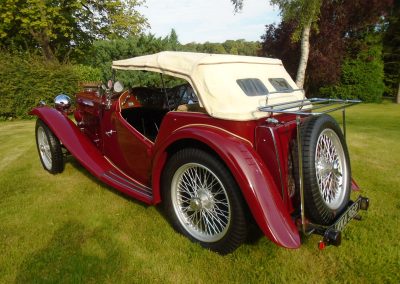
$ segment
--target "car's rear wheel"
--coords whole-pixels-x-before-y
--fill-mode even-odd
[[[40,160],[45,170],[53,174],[61,173],[64,169],[64,161],[63,154],[60,141],[42,120],[38,119],[36,123],[35,134],[36,132],[36,142]]]
[[[344,137],[340,128],[336,121],[330,115],[323,115],[309,118],[301,127],[302,135],[303,170],[305,211],[308,218],[312,221],[317,223],[326,225],[330,224],[335,220],[336,216],[342,212],[348,203],[351,189],[350,188],[351,172],[348,151]]]
[[[165,210],[173,226],[176,230],[204,247],[223,254],[230,253],[246,240],[248,227],[243,200],[236,182],[224,164],[209,153],[200,149],[188,148],[179,151],[172,156],[167,163],[162,178],[162,191]]]

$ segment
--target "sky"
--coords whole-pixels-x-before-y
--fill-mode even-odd
[[[269,5],[267,0],[245,0],[243,10],[239,13],[234,14],[234,7],[230,0],[146,0],[146,5],[138,10],[147,18],[151,27],[147,32],[163,37],[169,34],[173,27],[176,32],[180,43],[185,44],[191,42],[203,43],[207,41],[212,42],[223,42],[229,39],[244,39],[250,41],[260,41],[260,36],[264,34],[266,24],[279,23],[280,19],[278,9]]]

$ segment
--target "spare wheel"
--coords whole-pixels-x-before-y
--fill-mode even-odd
[[[304,204],[306,216],[313,222],[324,225],[330,225],[335,219],[345,208],[349,201],[351,182],[351,172],[348,151],[344,137],[338,123],[330,116],[325,114],[318,116],[314,116],[306,119],[301,126],[303,174],[304,190]]]

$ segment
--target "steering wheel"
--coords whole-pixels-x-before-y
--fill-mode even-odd
[[[184,84],[180,86],[179,87],[179,92],[181,93],[178,99],[174,101],[174,106],[172,110],[175,111],[176,111],[179,106],[181,103],[184,97],[186,92],[189,88],[190,85],[188,84]]]

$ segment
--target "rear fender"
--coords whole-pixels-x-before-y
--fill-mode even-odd
[[[243,195],[254,218],[265,235],[278,245],[288,248],[298,248],[300,245],[300,238],[299,233],[290,215],[287,211],[272,177],[262,160],[252,146],[251,142],[237,136],[222,129],[203,125],[198,125],[194,126],[189,126],[174,131],[160,146],[155,149],[155,156],[153,170],[153,192],[155,202],[161,202],[160,191],[160,179],[162,171],[167,159],[168,147],[183,139],[194,139],[207,145],[215,151],[222,159],[233,175],[242,191]]]

